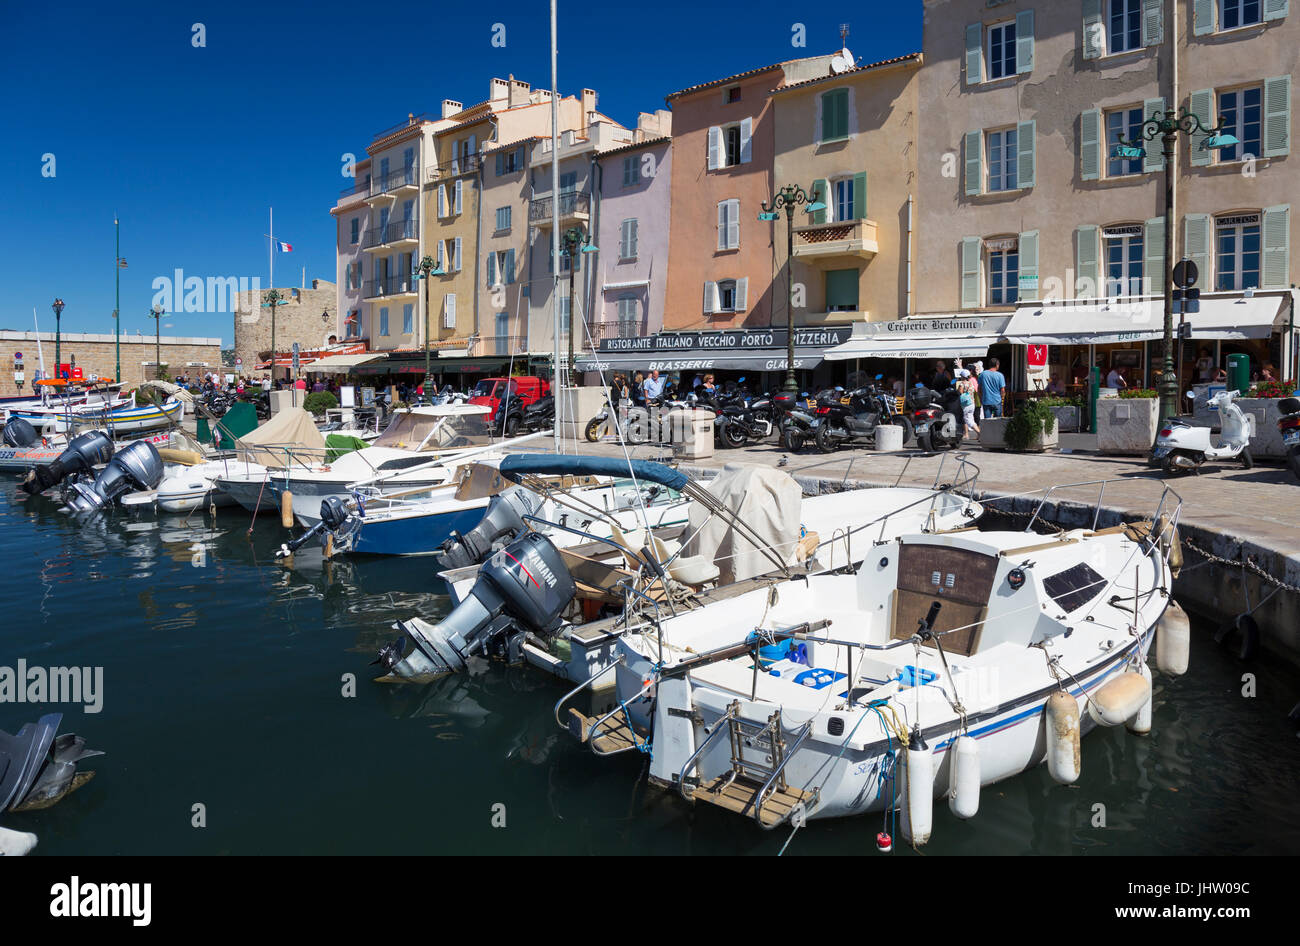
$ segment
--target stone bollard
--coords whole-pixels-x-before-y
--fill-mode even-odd
[[[896,452],[901,450],[903,446],[903,427],[892,424],[881,424],[876,427],[874,449],[879,452]]]

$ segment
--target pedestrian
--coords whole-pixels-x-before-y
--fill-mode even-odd
[[[979,387],[982,410],[982,416],[996,418],[1002,416],[1002,408],[1006,384],[1006,379],[999,370],[1000,366],[999,358],[990,358],[989,367],[979,373]]]
[[[976,437],[981,433],[975,417],[975,407],[978,385],[969,370],[964,368],[957,368],[955,385],[960,394],[960,403],[963,413],[963,418],[965,429],[963,438],[971,436],[972,431]]]
[[[650,372],[650,376],[643,381],[644,398],[647,403],[660,400],[662,398],[666,381],[660,375],[659,370],[655,369]]]
[[[984,369],[983,362],[978,360],[972,364],[971,370],[972,378],[974,380],[977,396],[980,390],[979,384],[980,376]],[[975,399],[975,416],[977,425],[982,422],[983,417],[982,402],[982,398],[978,395]]]
[[[631,387],[631,391],[634,404],[638,406],[645,406],[645,396],[643,386],[645,379],[643,372],[637,371],[634,375]]]

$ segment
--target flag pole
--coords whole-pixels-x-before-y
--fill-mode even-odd
[[[267,289],[274,288],[274,262],[273,264],[275,248],[273,224],[273,206],[269,211],[270,220],[269,225],[269,251],[268,255],[269,261],[269,274],[270,284]]]

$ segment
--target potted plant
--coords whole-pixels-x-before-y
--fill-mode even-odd
[[[1020,452],[1041,452],[1056,445],[1059,441],[1059,426],[1055,415],[1043,399],[1028,399],[1023,402],[1012,417],[1007,420],[1003,433],[1004,443],[1008,450]]]
[[[1298,386],[1295,381],[1273,381],[1256,382],[1243,397],[1236,399],[1236,403],[1242,411],[1255,417],[1255,432],[1249,447],[1253,456],[1283,459],[1287,454],[1278,429],[1279,412],[1277,408],[1278,399],[1291,396]]]
[[[1097,424],[1098,450],[1103,453],[1134,455],[1143,455],[1149,452],[1155,440],[1159,414],[1158,392],[1153,389],[1132,388],[1121,390],[1118,395],[1101,398],[1097,401]]]
[[[321,391],[308,394],[303,403],[303,408],[315,416],[322,416],[328,409],[332,409],[338,406],[337,398],[329,391]]]
[[[1039,399],[1042,404],[1050,409],[1055,416],[1058,423],[1062,429],[1077,432],[1080,428],[1083,402],[1081,397],[1048,396]]]

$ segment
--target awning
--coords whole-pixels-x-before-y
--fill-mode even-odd
[[[605,283],[601,289],[605,292],[622,289],[645,288],[649,286],[650,280],[648,279],[626,281]]]
[[[989,346],[998,341],[998,336],[990,335],[963,337],[920,336],[908,338],[894,338],[878,336],[868,336],[853,338],[841,345],[825,350],[825,360],[832,361],[865,358],[929,359],[978,358],[987,355]]]
[[[1149,298],[1132,300],[1112,299],[1069,303],[1058,305],[1026,305],[1018,308],[1005,332],[1007,341],[1017,344],[1108,344],[1163,339],[1163,300]],[[1192,338],[1234,340],[1267,338],[1277,330],[1286,311],[1289,293],[1268,295],[1201,297],[1199,312],[1186,315],[1174,314],[1175,333],[1182,320],[1189,325]]]
[[[276,367],[280,367],[293,368],[293,359],[292,354],[277,356],[274,363]],[[310,356],[300,355],[299,360],[299,368],[304,367],[315,362],[315,358]],[[254,366],[258,370],[271,368],[271,360],[266,360]]]
[[[606,352],[586,353],[575,357],[575,369],[585,371],[608,370],[657,370],[665,372],[722,370],[785,371],[787,367],[787,349],[764,349],[744,351],[709,350],[705,349],[685,354],[669,354],[653,352]],[[819,348],[799,347],[795,349],[795,369],[810,370],[821,364],[827,350]]]
[[[386,353],[382,352],[364,352],[366,353],[333,355],[322,358],[312,363],[307,370],[313,372],[345,372],[360,365],[386,358]]]

